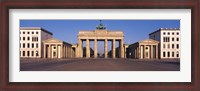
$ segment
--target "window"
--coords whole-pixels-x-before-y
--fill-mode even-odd
[[[178,31],[177,34],[178,35],[179,35]]]
[[[38,37],[32,37],[32,41],[35,42],[33,41],[38,41]]]
[[[174,41],[174,38],[172,38],[172,41]]]
[[[179,52],[177,50],[177,57],[179,57]]]
[[[35,33],[38,34],[38,32]]]
[[[34,32],[31,33],[34,34]]]
[[[20,57],[21,55],[21,50],[20,52]]]
[[[179,44],[177,44],[177,49],[179,49]]]
[[[21,32],[20,33],[21,35]]]
[[[163,35],[165,35],[165,32],[163,32]]]
[[[168,41],[166,42],[170,42],[170,38],[168,36]]]
[[[165,57],[165,52],[163,52],[163,57]]]
[[[174,57],[174,52],[172,52],[172,57]]]
[[[179,38],[177,38],[177,41],[179,41]]]
[[[25,56],[25,51],[23,51],[23,56]]]
[[[25,34],[25,32],[22,33]]]
[[[34,56],[34,51],[32,51],[32,56]]]
[[[163,44],[163,48],[165,49],[165,44]]]
[[[170,44],[168,44],[168,49],[170,49]]]
[[[23,43],[23,48],[25,48],[25,43]]]
[[[165,42],[165,37],[163,37],[163,42]]]
[[[163,42],[170,42],[170,38],[168,37],[163,37]]]
[[[53,52],[53,56],[56,56],[56,52]]]
[[[170,52],[168,52],[168,57],[170,57]]]
[[[32,48],[34,48],[34,43],[32,43]]]
[[[29,34],[29,32],[26,33]]]
[[[172,44],[172,49],[174,49],[174,44]]]
[[[29,58],[30,54],[29,56],[29,51],[27,51],[27,55]]]
[[[38,48],[38,43],[36,43],[36,48]]]
[[[37,57],[39,53],[37,52],[39,51],[36,51],[36,55]]]
[[[56,47],[53,48],[56,49]]]
[[[174,32],[172,32],[172,35],[174,35]]]
[[[20,49],[21,47],[21,42],[20,44]]]
[[[170,35],[170,32],[168,32],[168,35]]]
[[[23,37],[23,40],[25,40],[25,37]]]
[[[20,39],[21,41],[21,36]]]
[[[27,37],[27,40],[30,40],[30,37]]]
[[[27,45],[27,48],[31,47],[30,46],[29,42]]]

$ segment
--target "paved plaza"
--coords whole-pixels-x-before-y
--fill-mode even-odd
[[[180,69],[180,63],[178,59],[170,60],[164,59],[154,60],[150,60],[132,59],[122,59],[118,58],[114,59],[108,58],[109,59],[99,58],[75,58],[73,59],[21,59],[20,64],[20,71],[179,71]]]

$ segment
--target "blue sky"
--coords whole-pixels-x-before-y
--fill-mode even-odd
[[[127,44],[131,44],[138,41],[148,38],[148,34],[159,29],[160,28],[180,28],[180,21],[178,20],[102,20],[102,23],[107,26],[107,30],[111,30],[109,31],[115,30],[119,30],[123,31],[125,36],[124,39],[124,43]],[[96,26],[99,25],[100,21],[98,20],[20,20],[20,27],[41,27],[53,33],[53,37],[60,40],[66,41],[66,42],[74,44],[78,42],[77,36],[79,31],[82,30],[88,30],[90,31],[95,30]],[[103,46],[103,42],[98,42],[98,47],[101,54],[102,46]],[[91,47],[93,48],[93,43],[91,43]],[[108,49],[112,48],[110,47],[110,45]],[[111,44],[110,42],[109,45]]]

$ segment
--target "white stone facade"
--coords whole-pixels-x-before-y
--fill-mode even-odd
[[[50,32],[39,27],[20,27],[20,57],[23,58],[42,58],[43,56],[43,46],[42,41],[53,37],[51,36],[54,35]]]
[[[159,58],[163,59],[172,58],[180,58],[180,53],[181,47],[180,43],[181,43],[180,35],[181,33],[179,28],[160,28],[160,29],[156,31],[149,34],[149,38],[152,39],[156,40],[160,42],[159,45]]]

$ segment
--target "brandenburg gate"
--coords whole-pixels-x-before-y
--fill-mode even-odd
[[[97,51],[98,43],[96,42],[100,41],[104,41],[104,58],[108,58],[108,41],[112,41],[112,58],[116,58],[116,41],[119,41],[119,46],[120,50],[119,48],[120,55],[119,56],[120,58],[124,58],[124,45],[123,47],[124,41],[124,33],[121,31],[111,31],[107,30],[105,26],[101,23],[100,24],[100,25],[96,27],[96,30],[92,31],[79,31],[78,36],[78,50],[77,57],[78,57],[82,58],[83,56],[83,41],[86,41],[86,58],[90,58],[90,41],[94,41],[94,58],[97,58],[98,56],[98,49]]]

